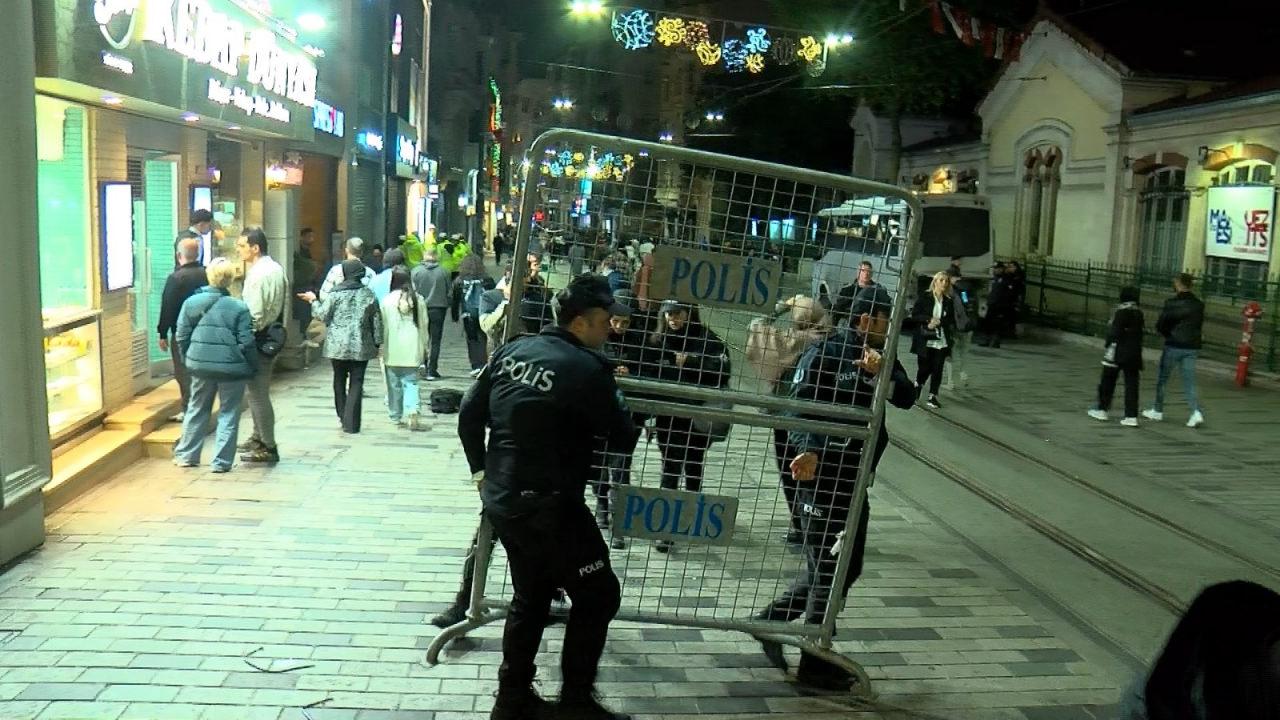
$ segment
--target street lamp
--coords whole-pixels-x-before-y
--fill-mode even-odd
[[[705,119],[709,122],[722,122],[724,119],[724,113],[721,111],[708,111],[705,116]]]
[[[602,0],[576,0],[570,4],[570,11],[572,15],[579,16],[598,16],[604,14],[604,5]]]
[[[673,133],[667,131],[660,134],[659,139],[660,142],[669,143],[673,142],[674,138]]]
[[[318,32],[324,29],[326,22],[324,17],[315,13],[306,13],[301,15],[297,18],[297,22],[300,28],[307,32]]]
[[[565,98],[560,98],[558,97],[553,100],[552,104],[553,108],[559,111],[568,111],[573,109],[574,105],[573,99]]]

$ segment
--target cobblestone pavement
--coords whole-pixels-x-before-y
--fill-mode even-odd
[[[1104,424],[1085,416],[1095,400],[1102,350],[1075,344],[1032,338],[1006,343],[999,350],[975,347],[970,364],[970,389],[943,393],[944,413],[969,424],[979,430],[1050,459],[1064,454],[1093,460],[1104,471],[1143,481],[1182,495],[1198,505],[1211,507],[1280,539],[1280,485],[1275,480],[1275,465],[1280,456],[1275,449],[1275,430],[1280,420],[1280,393],[1265,385],[1240,388],[1223,376],[1209,372],[1203,363],[1198,375],[1198,392],[1207,422],[1198,429],[1185,428],[1189,413],[1177,373],[1166,391],[1165,421],[1157,423],[1142,419],[1139,429],[1121,427],[1124,389],[1118,387],[1112,422]],[[1140,395],[1140,409],[1149,408],[1153,400],[1159,351],[1148,351]],[[902,356],[910,372],[916,371],[914,357]]]
[[[283,461],[272,469],[237,466],[229,476],[176,468],[164,460],[144,460],[51,517],[46,545],[0,575],[0,718],[315,720],[461,719],[486,717],[496,685],[500,626],[485,627],[448,649],[440,666],[424,665],[424,648],[436,631],[424,621],[451,600],[479,507],[456,437],[454,416],[436,416],[427,432],[411,434],[390,425],[377,398],[366,398],[364,434],[342,436],[332,410],[328,367],[279,376],[275,391]],[[949,718],[981,720],[1085,720],[1104,717],[1132,672],[1088,633],[1054,612],[1037,594],[924,511],[880,484],[874,489],[868,565],[842,617],[837,647],[864,662],[881,696],[871,709],[839,696],[808,694],[765,662],[756,644],[742,634],[619,622],[610,635],[600,689],[616,707],[647,717]],[[633,545],[618,562],[631,592],[654,561]],[[443,370],[451,379],[464,377],[460,326],[449,325]],[[744,543],[781,538],[781,519],[752,529]],[[556,690],[555,655],[542,656],[544,692]],[[752,457],[752,445],[737,429],[726,453]],[[787,572],[764,568],[751,581],[782,583]],[[562,628],[547,631],[546,653],[559,652]],[[720,595],[719,602],[745,613],[747,602]],[[694,557],[677,552],[662,562],[673,565]]]

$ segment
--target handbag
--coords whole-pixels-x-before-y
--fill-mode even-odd
[[[278,320],[269,324],[255,334],[255,342],[259,353],[268,358],[273,358],[280,354],[285,346],[287,335],[285,328]]]

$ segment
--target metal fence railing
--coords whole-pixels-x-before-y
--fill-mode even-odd
[[[1027,282],[1026,313],[1030,322],[1098,337],[1105,333],[1121,288],[1132,285],[1142,289],[1141,306],[1147,316],[1148,346],[1159,347],[1162,341],[1155,331],[1156,319],[1165,300],[1172,295],[1171,275],[1168,271],[1091,262],[1075,263],[1056,260],[1023,259]],[[1192,272],[1196,279],[1194,292],[1206,302],[1203,355],[1220,360],[1234,360],[1241,335],[1243,306],[1255,300],[1264,307],[1264,315],[1255,328],[1254,349],[1257,366],[1273,373],[1280,368],[1280,279],[1252,280],[1210,274],[1203,272]]]

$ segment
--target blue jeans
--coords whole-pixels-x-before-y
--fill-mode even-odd
[[[1189,409],[1193,413],[1202,411],[1198,402],[1195,369],[1198,350],[1165,347],[1162,353],[1159,365],[1155,394],[1154,410],[1162,413],[1164,405],[1166,384],[1176,366],[1180,366],[1183,380],[1183,389]]]
[[[235,457],[242,400],[245,393],[247,381],[216,381],[192,376],[191,381],[191,399],[185,411],[181,436],[174,450],[174,457],[184,463],[195,465],[199,462],[215,396],[219,399],[219,407],[212,465],[214,469],[226,471],[232,467]]]
[[[420,404],[417,367],[393,367],[387,366],[385,370],[388,378],[388,409],[392,421],[398,422],[405,416],[419,413]]]

